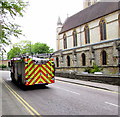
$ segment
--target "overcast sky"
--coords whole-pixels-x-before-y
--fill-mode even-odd
[[[26,10],[26,13],[24,13],[24,17],[22,18],[17,18],[16,20],[22,27],[23,32],[26,36],[25,37],[21,37],[21,40],[31,40],[32,42],[33,43],[38,42],[45,43],[55,50],[56,50],[56,30],[58,17],[60,16],[62,22],[63,24],[65,20],[67,17],[67,13],[69,17],[70,16],[73,15],[83,9],[83,0],[27,0],[29,1],[29,5]],[[12,43],[19,42],[15,39],[13,39]]]

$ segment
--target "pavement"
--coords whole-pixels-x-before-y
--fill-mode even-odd
[[[98,83],[94,82],[86,81],[79,80],[66,78],[60,77],[55,77],[56,80],[66,82],[72,83],[85,86],[91,87],[98,88],[102,89],[116,92],[120,93],[120,89],[119,86],[107,84],[102,83]]]

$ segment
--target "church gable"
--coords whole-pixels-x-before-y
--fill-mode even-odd
[[[118,4],[120,3],[118,2],[100,2],[96,3],[96,4],[89,7],[85,9],[70,17],[66,20],[61,30],[60,34],[74,28],[89,22],[96,19],[111,13],[116,11],[119,10],[120,10],[120,8]]]

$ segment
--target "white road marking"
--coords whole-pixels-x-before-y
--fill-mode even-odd
[[[55,87],[66,91],[69,92],[79,95],[81,95],[79,93],[75,92],[65,89],[64,89],[60,87],[56,87],[55,85]]]
[[[81,84],[75,84],[71,82],[72,83],[65,81],[58,81],[56,82],[60,82],[68,84],[77,86],[84,87],[92,89],[94,89],[107,92],[113,93],[118,95],[119,93],[120,95],[120,92],[107,90],[98,88],[86,86]]]
[[[116,107],[120,107],[120,106],[112,103],[106,102],[105,103]]]

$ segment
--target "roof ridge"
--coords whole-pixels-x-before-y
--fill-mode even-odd
[[[113,12],[118,10],[120,9],[118,5],[119,3],[120,2],[115,3],[117,2],[97,2],[96,4],[92,5],[89,7],[80,11],[77,13],[67,18],[67,21],[66,19],[61,30],[60,34],[66,31],[79,26],[89,22],[98,18],[106,15]]]

